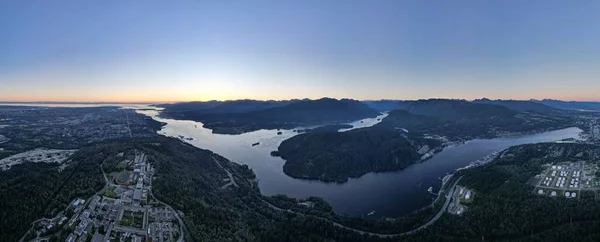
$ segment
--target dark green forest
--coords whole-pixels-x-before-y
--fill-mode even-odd
[[[417,212],[394,220],[372,220],[346,217],[335,214],[329,204],[320,198],[295,199],[282,196],[265,197],[260,194],[253,172],[246,166],[236,164],[210,151],[199,149],[172,138],[151,138],[114,140],[84,147],[74,155],[68,167],[59,174],[56,165],[25,163],[0,174],[0,188],[2,211],[1,241],[14,241],[23,235],[32,221],[43,216],[51,216],[77,197],[89,197],[105,185],[100,169],[102,163],[108,168],[118,163],[117,154],[137,150],[145,151],[156,170],[156,178],[153,182],[153,192],[157,197],[182,212],[188,241],[419,241],[565,241],[597,241],[600,237],[597,229],[600,224],[600,214],[597,195],[593,192],[584,192],[576,199],[554,198],[539,196],[533,192],[533,187],[526,184],[527,180],[540,171],[541,165],[553,161],[576,160],[597,160],[600,156],[600,148],[591,145],[569,144],[548,144],[526,145],[511,148],[489,165],[458,172],[454,177],[463,177],[459,184],[474,190],[477,195],[465,214],[458,216],[445,214],[430,227],[412,235],[383,238],[364,235],[332,225],[334,222],[365,231],[380,233],[402,233],[420,226],[430,219],[437,212],[444,199],[440,199],[433,205]],[[226,173],[223,169],[231,171],[238,186],[232,186],[222,189]],[[283,210],[273,209],[268,203],[275,205]]]
[[[419,148],[427,145],[432,149],[439,147],[442,143],[435,140],[409,137],[401,131],[391,131],[380,128],[363,128],[342,132],[333,131],[323,132],[311,132],[295,136],[282,142],[275,155],[280,155],[286,162],[283,168],[285,173],[295,178],[314,179],[342,182],[351,177],[357,177],[373,171],[386,171],[402,169],[414,162],[419,161],[423,155],[418,153]]]
[[[582,191],[577,199],[567,199],[561,196],[555,197],[539,196],[534,191],[534,187],[526,184],[529,179],[542,171],[541,165],[552,162],[563,161],[589,160],[596,161],[600,156],[600,147],[590,145],[574,144],[561,144],[548,143],[544,144],[523,145],[510,148],[490,165],[463,171],[456,175],[465,175],[459,184],[474,189],[477,194],[473,203],[462,217],[446,215],[437,221],[435,225],[422,234],[424,240],[437,240],[441,238],[452,240],[470,240],[503,241],[507,240],[522,241],[600,241],[600,232],[597,228],[600,223],[600,206],[597,193],[593,191]]]
[[[8,170],[0,172],[0,228],[0,241],[17,241],[27,230],[33,221],[42,217],[51,218],[64,209],[75,198],[82,197],[87,198],[104,187],[105,182],[99,165],[104,158],[104,154],[92,146],[74,154],[68,166],[59,173],[57,164],[35,163],[25,163],[15,166]]]
[[[232,101],[214,106],[207,104],[199,104],[199,109],[192,109],[193,105],[188,104],[170,105],[165,105],[165,110],[160,114],[166,117],[198,121],[202,122],[206,128],[212,129],[214,133],[227,134],[239,134],[262,129],[295,128],[300,126],[319,125],[330,123],[349,122],[366,118],[373,118],[381,113],[358,101],[349,99],[339,99],[323,98],[316,100],[297,100],[276,102],[272,101],[256,101],[236,102]]]
[[[556,115],[544,115],[536,113],[519,112],[500,105],[468,102],[463,100],[429,99],[424,100],[401,102],[396,107],[400,109],[391,111],[381,122],[371,127],[341,132],[326,126],[314,129],[322,132],[310,132],[298,135],[284,141],[272,155],[285,158],[284,173],[296,178],[315,179],[331,182],[343,182],[352,177],[358,177],[369,172],[390,171],[402,169],[420,160],[427,151],[417,152],[426,144],[430,150],[440,150],[450,142],[457,142],[480,138],[493,138],[502,136],[537,132],[570,127],[574,125],[573,119],[562,116],[562,112],[556,112]],[[540,104],[534,103],[527,103],[535,106]]]
[[[532,112],[521,112],[510,109],[504,106],[488,103],[476,103],[459,100],[432,99],[407,102],[397,110],[391,111],[387,117],[375,126],[391,129],[405,128],[412,133],[444,136],[450,140],[468,140],[478,138],[493,138],[507,134],[530,133],[570,127],[574,125],[572,118],[561,112],[552,112],[544,114]],[[519,107],[526,110],[526,107]]]

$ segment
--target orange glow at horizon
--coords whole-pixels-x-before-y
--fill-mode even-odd
[[[23,95],[16,96],[0,97],[0,102],[101,102],[124,103],[167,103],[216,100],[220,101],[245,99],[262,100],[279,100],[302,99],[306,98],[315,99],[326,97],[341,99],[342,98],[350,98],[360,100],[379,100],[383,99],[398,100],[411,100],[435,98],[460,99],[471,100],[483,98],[494,99],[528,100],[533,99],[541,100],[544,99],[553,99],[566,101],[599,102],[599,97],[562,95],[558,96],[540,96],[536,95],[528,96],[507,96],[503,97],[494,95],[488,96],[469,95],[463,96],[452,95],[446,96],[435,96],[421,97],[409,95],[388,96],[390,95],[373,97],[367,96],[354,97],[350,96],[329,95],[321,96],[288,96],[284,95],[270,96],[261,96],[257,95],[251,96],[227,95],[205,95],[201,94],[195,95],[176,95],[145,95],[139,94],[126,96],[118,95],[88,95],[84,97],[80,96],[50,95],[43,96]]]

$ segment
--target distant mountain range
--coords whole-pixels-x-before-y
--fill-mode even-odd
[[[531,112],[546,113],[559,112],[560,110],[556,108],[550,106],[543,103],[531,101],[517,100],[492,100],[484,98],[482,99],[477,99],[472,101],[473,103],[490,104],[503,106],[515,111],[524,112]]]
[[[242,100],[216,101],[216,100],[201,102],[185,102],[170,104],[162,104],[156,106],[165,108],[167,112],[179,113],[183,115],[187,113],[191,114],[206,113],[237,113],[248,112],[283,106],[299,100],[274,101],[270,100],[265,101],[244,99]]]
[[[372,127],[357,129],[345,132],[339,132],[335,129],[326,129],[297,135],[283,142],[273,154],[285,158],[284,172],[292,177],[343,182],[349,177],[356,177],[372,171],[382,171],[402,169],[419,160],[427,152],[440,149],[449,142],[470,140],[480,138],[491,138],[503,136],[544,131],[569,127],[574,125],[571,118],[558,110],[539,104],[527,101],[520,102],[486,101],[469,102],[464,100],[432,99],[412,101],[384,101],[380,107],[396,105],[382,121]]]
[[[538,100],[533,99],[529,100],[500,100],[502,99],[492,100],[485,98],[470,101],[474,103],[500,105],[515,111],[522,112],[532,112],[543,113],[560,112],[560,110],[568,110],[591,111],[600,110],[600,102],[563,101],[550,99]],[[410,100],[368,100],[362,102],[370,107],[381,112],[387,112],[398,109],[404,109],[412,103],[418,101]]]
[[[426,100],[421,100],[405,102],[406,105],[401,106],[399,109],[406,110],[413,114],[429,116],[434,116],[441,117],[445,119],[472,118],[482,118],[505,117],[510,117],[515,115],[515,112],[505,107],[497,105],[488,105],[470,102],[462,100],[436,99],[430,99]]]
[[[570,101],[566,101],[554,100],[550,99],[536,100],[533,99],[529,102],[540,103],[550,107],[558,109],[570,110],[574,110],[591,111],[600,110],[600,102],[588,102]]]
[[[380,112],[389,112],[395,110],[406,110],[412,115],[432,116],[446,121],[456,118],[474,118],[480,121],[472,120],[464,123],[477,123],[483,125],[493,125],[489,122],[509,124],[513,122],[517,113],[530,116],[535,114],[557,116],[575,110],[600,110],[600,103],[592,102],[570,102],[554,100],[492,100],[485,98],[471,101],[448,99],[406,100],[373,100],[360,102],[352,99],[340,99],[323,98],[318,100],[298,99],[279,101],[240,100],[222,101],[190,102],[156,105],[164,108],[160,115],[171,118],[200,121],[208,128],[212,129],[214,133],[237,134],[263,129],[291,128],[308,125],[334,124],[376,116]],[[542,118],[542,120],[552,122],[554,121]]]
[[[451,140],[456,140],[478,138],[487,138],[500,136],[504,133],[514,133],[538,131],[567,126],[570,120],[557,111],[555,115],[534,112],[532,113],[518,110],[528,110],[529,103],[509,102],[499,102],[487,103],[471,102],[463,100],[433,99],[407,102],[403,102],[401,108],[390,112],[388,116],[377,125],[393,129],[406,129],[410,132],[417,132],[423,134],[434,134],[444,136]],[[551,108],[540,108],[537,110],[554,110]]]
[[[366,105],[380,112],[386,112],[397,109],[404,103],[409,101],[393,100],[368,100],[362,102],[366,104]]]
[[[315,125],[348,122],[366,118],[376,117],[380,113],[359,101],[348,99],[341,99],[324,98],[315,100],[266,101],[242,100],[219,102],[201,102],[161,105],[164,109],[161,115],[171,118],[193,120],[202,122],[206,128],[212,129],[214,133],[231,134],[238,134],[263,129],[293,128],[305,125]]]

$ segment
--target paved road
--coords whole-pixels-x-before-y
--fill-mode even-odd
[[[127,232],[137,234],[147,234],[146,230],[144,229],[140,229],[129,227],[123,226],[116,224],[115,223],[112,229],[115,230]]]
[[[452,199],[452,193],[453,195],[457,184],[460,180],[463,177],[459,177],[454,183],[447,194],[446,195],[446,200],[443,206],[437,214],[429,221],[425,224],[420,227],[413,230],[405,233],[406,234],[412,234],[421,230],[431,225],[437,221],[443,214],[446,210]]]
[[[228,186],[233,185],[236,187],[239,187],[234,178],[231,172],[223,167],[216,159],[213,155],[212,158],[218,166],[226,172],[229,178],[230,182],[227,184],[221,187],[223,189],[227,188]]]
[[[128,115],[127,110],[123,110],[125,114],[126,118],[126,122],[128,129],[130,137],[134,137],[132,135],[132,132],[130,126]]]
[[[69,204],[63,211],[59,213],[53,218],[47,219],[49,218],[43,218],[36,220],[30,224],[32,225],[28,231],[23,235],[19,241],[20,242],[24,241],[25,237],[29,232],[32,228],[33,230],[36,223],[43,220],[54,220],[63,215],[66,210],[73,205]],[[102,167],[103,163],[101,165],[100,163],[100,168],[103,174],[106,184],[102,189],[95,193],[92,197],[98,195],[103,192],[109,186],[114,186],[113,184],[109,183],[106,175]],[[52,235],[45,237],[42,239],[50,238],[51,236]],[[79,213],[76,214],[72,216],[79,216]],[[39,233],[37,239],[35,240],[39,239]]]
[[[150,194],[152,198],[165,206],[174,213],[174,214],[178,221],[181,226],[179,226],[180,234],[179,238],[177,242],[183,242],[184,240],[184,230],[189,233],[189,231],[183,222],[176,210],[174,209],[169,205],[168,204],[161,201],[154,196],[152,190],[152,185],[150,184],[149,194]]]
[[[413,234],[430,226],[436,222],[445,212],[449,204],[453,194],[456,186],[462,177],[456,180],[446,195],[446,200],[443,206],[437,214],[429,221],[423,225],[413,230],[402,233],[391,234],[375,233],[370,232],[349,227],[322,217],[314,217],[320,220],[329,222],[338,227],[358,233],[362,235],[367,235],[376,236],[382,238],[389,238],[393,237]],[[271,208],[278,211],[286,212],[302,216],[308,216],[304,214],[290,210],[286,210],[278,207],[264,200],[261,200],[265,203]]]
[[[31,225],[30,229],[19,239],[19,242],[25,241],[24,240],[26,236],[30,231],[30,230],[34,229],[36,223],[42,221],[49,221],[54,220],[60,217],[63,213],[61,212],[53,218],[47,219],[49,218],[44,218],[38,219],[32,222]],[[39,234],[37,234],[35,240],[39,239]]]

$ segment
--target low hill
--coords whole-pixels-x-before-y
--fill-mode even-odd
[[[328,98],[323,98],[316,100],[305,100],[291,101],[287,104],[265,109],[243,112],[236,111],[222,112],[191,111],[181,112],[166,108],[164,114],[175,118],[188,119],[202,122],[206,128],[212,129],[214,133],[231,134],[238,134],[263,129],[293,128],[305,125],[315,125],[348,122],[366,118],[373,118],[380,114],[375,110],[358,101],[349,99],[343,99],[339,100]]]
[[[408,137],[401,131],[394,131],[378,128],[363,128],[344,132],[331,131],[323,132],[311,132],[295,136],[282,142],[276,154],[280,155],[286,162],[283,168],[285,173],[295,178],[314,179],[341,182],[345,181],[350,177],[357,177],[373,171],[387,171],[405,168],[411,163],[419,161],[424,153],[440,145],[438,141],[425,139],[413,140]]]
[[[492,100],[484,98],[482,99],[477,99],[472,101],[473,103],[488,104],[498,105],[503,106],[509,109],[520,112],[529,112],[548,113],[559,112],[560,110],[550,107],[542,103],[535,102],[531,101],[517,100]]]

